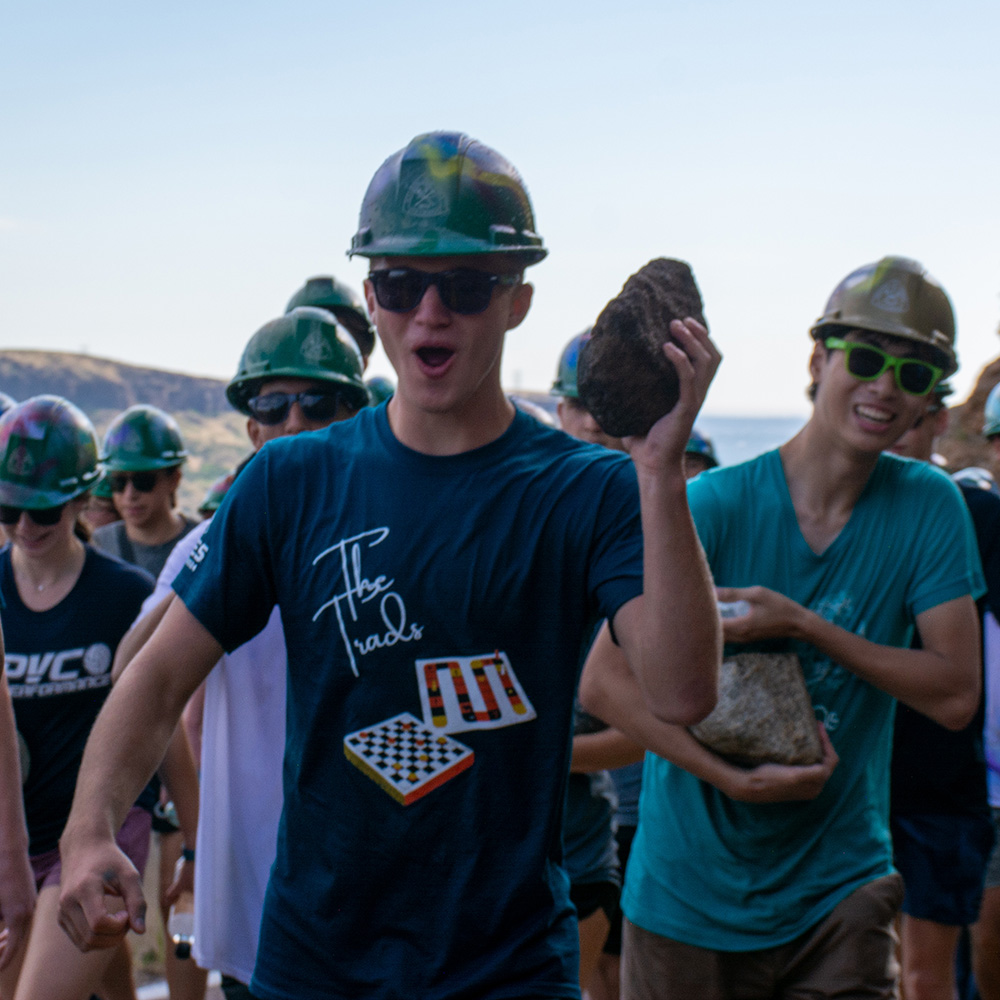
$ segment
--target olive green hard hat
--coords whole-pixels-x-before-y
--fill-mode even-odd
[[[535,229],[533,212],[524,182],[512,164],[496,151],[460,132],[435,132],[415,137],[406,147],[387,159],[374,175],[363,200],[358,228],[347,254],[367,257],[475,255],[500,253],[515,256],[524,267],[538,262],[548,253]]]
[[[984,423],[982,431],[983,435],[988,438],[1000,434],[1000,383],[989,392],[984,408]]]
[[[354,339],[363,357],[369,356],[375,348],[375,333],[362,298],[346,285],[331,276],[316,276],[307,280],[306,284],[293,295],[286,308],[286,314],[301,306],[321,308],[331,312]]]
[[[553,395],[574,399],[578,399],[578,367],[581,350],[590,339],[592,328],[587,329],[570,340],[561,353],[558,365],[557,375],[550,392]]]
[[[814,338],[819,339],[829,333],[829,327],[869,330],[918,342],[934,348],[940,357],[945,376],[953,374],[958,366],[954,345],[956,332],[952,306],[942,286],[916,261],[904,257],[889,256],[855,270],[840,283],[829,298],[823,314],[810,330]]]
[[[173,417],[153,405],[138,404],[130,407],[114,418],[104,435],[101,460],[108,472],[148,471],[173,467],[182,464],[188,456],[183,443],[179,427]]]
[[[0,503],[26,509],[41,509],[59,506],[87,491],[99,478],[96,434],[88,418],[73,404],[58,396],[43,395],[30,398],[8,410],[0,420]]]
[[[336,384],[343,392],[344,400],[358,410],[369,404],[368,391],[362,379],[362,363],[357,347],[346,331],[341,328],[332,314],[322,309],[302,306],[266,324],[249,341],[240,360],[237,373],[226,388],[227,398],[233,407],[250,416],[248,401],[258,395],[263,381],[280,378],[299,378]]]

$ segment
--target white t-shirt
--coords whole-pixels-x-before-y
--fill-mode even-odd
[[[206,679],[201,765],[200,803],[195,880],[194,958],[202,968],[215,969],[248,984],[255,964],[264,896],[276,850],[276,839],[283,800],[281,776],[285,736],[286,652],[279,610],[275,608],[264,630],[234,652],[223,656]],[[156,589],[144,605],[140,619],[170,593],[173,581],[209,526],[206,520],[177,543],[158,578]]]

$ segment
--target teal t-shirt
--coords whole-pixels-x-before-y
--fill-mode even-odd
[[[888,780],[895,700],[852,674],[807,643],[787,643],[798,654],[817,717],[824,722],[841,760],[818,798],[810,802],[751,804],[739,802],[653,754],[646,755],[638,830],[628,868],[622,908],[633,923],[672,939],[724,951],[756,950],[788,942],[818,922],[857,886],[893,871],[888,820]],[[823,554],[815,555],[801,535],[777,450],[750,462],[702,474],[688,485],[691,507],[717,586],[762,585],[786,595],[847,630],[880,644],[909,647],[918,613],[964,595],[978,596],[985,591],[971,521],[956,485],[930,465],[882,455],[846,526]]]

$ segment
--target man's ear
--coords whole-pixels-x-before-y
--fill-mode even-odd
[[[248,436],[253,446],[255,452],[261,448],[264,441],[260,431],[260,426],[258,422],[252,418],[248,418],[246,427]]]
[[[508,330],[515,328],[523,321],[529,311],[533,294],[533,286],[529,283],[523,283],[514,288],[507,326]]]
[[[374,319],[375,315],[376,301],[374,291],[371,280],[366,278],[363,283],[363,290],[369,315]]]
[[[817,340],[814,344],[809,363],[809,371],[813,383],[819,383],[819,376],[822,371],[829,354],[826,347],[821,341]]]

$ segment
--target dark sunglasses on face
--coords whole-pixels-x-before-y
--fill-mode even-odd
[[[443,304],[452,312],[463,315],[473,315],[484,312],[489,305],[496,285],[514,286],[520,283],[520,275],[496,275],[472,269],[462,268],[437,272],[427,272],[405,267],[373,270],[369,275],[379,306],[391,312],[408,312],[416,308],[431,285],[435,286]]]
[[[264,393],[249,400],[247,404],[252,416],[261,424],[272,426],[282,423],[287,417],[293,404],[298,402],[304,417],[311,422],[330,421],[336,417],[342,401],[342,396],[338,391],[326,392],[314,389],[296,393],[280,392]]]
[[[844,351],[846,369],[854,378],[864,381],[872,381],[879,378],[887,369],[892,369],[897,387],[909,395],[926,396],[943,375],[943,370],[925,361],[914,358],[898,357],[872,345],[830,337],[823,341],[827,349]]]
[[[36,509],[28,509],[5,505],[0,505],[0,523],[7,525],[13,525],[19,522],[22,513],[26,513],[33,522],[40,526],[52,526],[59,522],[66,504],[55,507]]]
[[[125,491],[130,480],[134,489],[141,493],[149,493],[155,488],[158,478],[157,470],[150,471],[124,472],[112,472],[109,477],[110,486],[113,493],[120,493]]]

